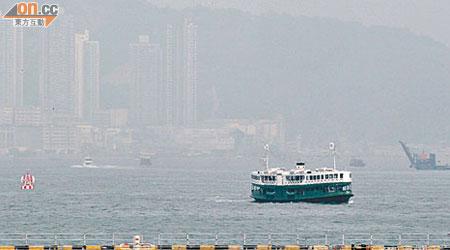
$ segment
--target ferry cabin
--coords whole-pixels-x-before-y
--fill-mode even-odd
[[[273,202],[288,201],[333,202],[347,202],[353,195],[351,191],[351,172],[347,171],[342,171],[326,168],[311,170],[307,170],[303,167],[297,168],[289,171],[279,168],[273,168],[263,171],[258,171],[252,172],[252,197],[257,201],[275,201]]]

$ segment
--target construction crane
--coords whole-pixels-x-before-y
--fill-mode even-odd
[[[414,167],[418,170],[450,170],[450,165],[446,164],[447,165],[436,165],[436,158],[435,154],[431,153],[427,154],[411,154],[410,150],[409,149],[406,145],[406,144],[401,141],[398,141],[401,145],[411,164],[410,168]]]

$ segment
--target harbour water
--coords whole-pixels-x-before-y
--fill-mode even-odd
[[[158,233],[204,232],[263,233],[327,232],[406,233],[449,233],[450,215],[450,171],[419,171],[408,168],[408,162],[400,157],[366,157],[367,168],[349,168],[353,174],[353,192],[355,196],[352,203],[336,205],[301,203],[255,203],[250,197],[250,172],[261,167],[258,159],[214,157],[208,158],[187,158],[155,158],[151,167],[138,166],[135,160],[125,160],[117,164],[94,162],[100,167],[91,169],[73,168],[72,163],[61,161],[20,158],[2,160],[0,166],[0,232],[38,232],[42,233],[67,232],[141,232],[147,235],[147,240],[156,241]],[[20,177],[28,168],[36,178],[36,189],[31,191],[20,190]],[[278,165],[275,159],[272,166]]]

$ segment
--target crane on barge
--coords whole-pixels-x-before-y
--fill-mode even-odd
[[[446,164],[447,165],[436,165],[436,157],[434,153],[424,154],[419,154],[421,155],[414,153],[412,155],[409,149],[404,142],[400,141],[399,142],[401,145],[411,164],[410,167],[413,168],[413,167],[417,169],[418,170],[450,170],[450,165]]]

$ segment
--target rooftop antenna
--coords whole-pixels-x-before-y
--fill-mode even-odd
[[[333,169],[336,170],[336,149],[335,142],[330,142],[329,148],[332,150],[333,150]]]
[[[267,144],[264,146],[265,152],[265,154],[263,159],[265,163],[265,167],[267,171],[269,168],[269,151],[270,149],[269,144]]]

